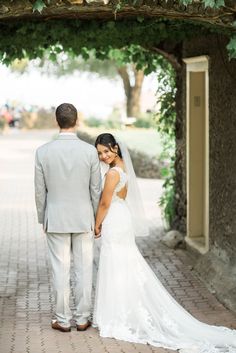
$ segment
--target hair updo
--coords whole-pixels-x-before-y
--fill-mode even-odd
[[[96,148],[98,144],[105,146],[112,152],[114,152],[114,149],[117,145],[118,149],[117,153],[120,158],[122,158],[122,156],[121,151],[119,145],[116,141],[113,135],[109,133],[103,133],[98,136],[95,142],[95,146]]]

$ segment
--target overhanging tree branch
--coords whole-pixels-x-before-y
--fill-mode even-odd
[[[167,52],[160,48],[156,47],[151,47],[150,50],[162,55],[173,67],[176,71],[181,69],[181,65],[178,60],[174,55]]]
[[[236,8],[235,3],[231,0],[226,0],[226,5],[219,8],[205,8],[203,1],[199,2],[194,2],[186,7],[178,0],[159,0],[158,2],[154,0],[142,0],[139,6],[133,6],[132,1],[126,2],[116,14],[117,19],[141,16],[144,18],[149,18],[158,17],[170,19],[189,20],[200,23],[207,23],[219,27],[228,28],[235,32],[234,24],[236,17]],[[34,3],[27,0],[17,1],[10,1],[2,0],[0,7],[0,20],[25,19],[25,18],[38,19],[67,18],[90,19],[114,19],[114,11],[118,1],[112,1],[112,4],[104,5],[103,2],[99,3],[95,2],[89,4],[84,0],[75,1],[71,0],[62,1],[54,0],[47,2],[47,6],[43,8],[41,13],[33,10]]]

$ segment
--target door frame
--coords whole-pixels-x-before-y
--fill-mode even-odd
[[[186,241],[188,245],[195,249],[202,254],[208,253],[209,249],[209,56],[199,56],[197,57],[185,58],[183,60],[186,65],[186,170],[187,192],[187,232]],[[189,201],[190,195],[190,166],[191,162],[190,147],[190,72],[203,72],[205,75],[205,130],[204,128],[205,133],[204,140],[205,144],[204,155],[204,202],[204,211],[203,233],[200,237],[196,237],[190,234],[190,226],[191,222],[190,215],[190,205]]]

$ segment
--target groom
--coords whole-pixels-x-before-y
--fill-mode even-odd
[[[52,274],[56,305],[55,320],[52,320],[51,328],[64,332],[72,331],[70,321],[72,317],[69,306],[70,286],[70,267],[71,253],[73,256],[73,261],[75,277],[75,299],[76,303],[75,318],[77,331],[85,331],[90,325],[89,321],[91,306],[92,272],[93,260],[94,220],[101,192],[101,180],[98,156],[95,148],[79,139],[76,134],[77,116],[77,110],[72,104],[64,103],[56,108],[56,119],[60,130],[58,138],[37,148],[35,163],[35,197],[38,217],[38,221],[42,224],[47,237],[49,252],[52,268]]]

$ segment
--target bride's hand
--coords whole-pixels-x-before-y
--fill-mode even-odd
[[[98,226],[95,226],[95,238],[97,238],[101,237],[101,224],[98,228]]]

